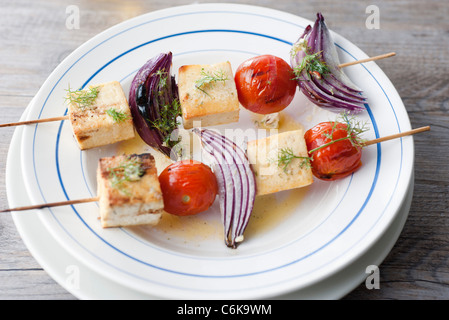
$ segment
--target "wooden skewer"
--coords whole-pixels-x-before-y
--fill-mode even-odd
[[[2,210],[1,209],[0,213],[4,212],[21,211],[31,210],[36,209],[40,209],[50,207],[69,205],[84,203],[99,201],[99,197],[92,197],[94,198],[89,198],[74,200],[65,201],[49,203],[19,207]]]
[[[49,203],[12,208],[3,210],[0,210],[0,213],[16,211],[23,211],[36,209],[40,209],[50,207],[69,205],[84,203],[99,201],[101,199],[98,197],[89,198],[74,200],[65,201]],[[408,131],[383,137],[376,139],[371,140],[364,143],[364,146],[375,144],[386,141],[402,137],[407,136],[426,131],[430,131],[430,126],[422,127]]]
[[[61,121],[68,120],[69,116],[67,115],[65,116],[54,117],[42,119],[30,120],[18,122],[2,124],[0,124],[0,128],[3,127],[17,126],[24,125],[49,122],[57,121]],[[342,68],[345,67],[358,64],[364,63],[366,62],[378,60],[390,57],[396,55],[395,51],[389,53],[372,57],[365,59],[350,62],[341,64],[338,67]]]
[[[402,137],[407,136],[426,131],[430,131],[430,126],[424,126],[426,127],[422,127],[414,129],[400,133],[387,136],[371,140],[364,143],[364,146],[375,144],[386,141]]]
[[[58,121],[68,120],[69,118],[69,116],[68,115],[64,116],[55,117],[40,119],[23,121],[19,122],[9,123],[4,124],[0,124],[0,127],[4,127],[15,126],[32,124],[39,123],[47,122]]]
[[[358,64],[364,63],[366,62],[378,60],[394,56],[397,54],[395,52],[391,52],[389,53],[388,53],[372,57],[365,59],[358,60],[341,64],[338,67],[342,68],[345,67]]]

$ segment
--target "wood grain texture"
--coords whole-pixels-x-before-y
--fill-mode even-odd
[[[371,57],[392,51],[396,52],[396,57],[377,62],[397,89],[408,111],[412,127],[431,126],[431,131],[415,136],[415,182],[414,195],[408,219],[396,244],[380,267],[380,289],[368,290],[363,282],[343,299],[349,300],[364,299],[449,299],[449,152],[449,19],[449,3],[445,0],[430,0],[423,2],[416,0],[375,1],[380,10],[380,29],[369,30],[365,26],[366,15],[365,10],[373,1],[341,1],[250,0],[225,2],[258,5],[288,12],[313,20],[317,11],[321,11],[326,18],[329,27],[355,44]],[[66,9],[73,1],[41,0],[20,0],[14,1],[0,0],[0,49],[0,123],[18,121],[26,106],[55,67],[77,47],[97,34],[118,23],[147,12],[179,5],[191,4],[191,1],[172,0],[140,1],[94,1],[80,0],[75,3],[80,7],[81,20],[79,29],[70,30],[65,27]],[[46,273],[30,254],[21,239],[9,214],[1,214],[0,219],[0,299],[76,299]],[[7,152],[15,128],[3,128],[0,132],[0,206],[6,207],[5,169]]]

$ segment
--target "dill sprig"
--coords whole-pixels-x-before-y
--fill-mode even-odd
[[[330,73],[330,69],[324,61],[322,57],[322,52],[311,53],[311,48],[307,45],[307,41],[303,40],[293,48],[291,53],[292,55],[296,54],[298,50],[304,50],[305,55],[300,64],[293,68],[294,74],[296,75],[296,79],[301,80],[301,76],[304,70],[309,79],[313,76],[320,79],[326,74]]]
[[[159,94],[162,95],[163,93],[162,89],[164,89],[167,85],[167,81],[168,77],[167,72],[161,69],[160,69],[151,76],[158,76],[159,78],[158,89],[159,87]]]
[[[311,157],[305,156],[298,156],[294,154],[292,149],[290,148],[281,148],[278,153],[278,157],[276,160],[278,167],[283,167],[284,172],[287,172],[287,168],[293,160],[294,159],[301,159],[300,166],[300,168],[309,167],[310,167],[310,161],[312,160]]]
[[[228,80],[229,80],[224,71],[223,70],[219,70],[214,72],[208,72],[203,69],[205,68],[202,68],[200,73],[201,77],[195,82],[195,87],[200,90],[204,93],[208,95],[208,94],[204,88],[207,85],[217,82],[224,82]]]
[[[151,127],[158,131],[161,135],[163,140],[163,144],[171,149],[180,141],[172,141],[172,133],[180,124],[178,117],[182,115],[179,99],[176,95],[172,98],[172,88],[170,85],[171,78],[169,72],[162,69],[158,70],[151,75],[155,78],[156,83],[154,97],[157,101],[153,102],[158,106],[159,117],[156,119],[152,119],[146,118]]]
[[[316,148],[309,150],[309,155],[316,151],[320,149],[324,148],[336,142],[344,140],[349,140],[353,146],[358,147],[363,147],[366,140],[361,138],[360,135],[365,132],[369,130],[367,123],[365,122],[356,121],[355,117],[351,117],[346,113],[341,113],[337,119],[333,124],[332,129],[328,132],[322,134],[330,141]],[[338,139],[334,139],[333,136],[338,124],[342,123],[345,124],[346,136]],[[342,129],[340,126],[338,129]]]
[[[80,90],[76,90],[72,91],[69,85],[69,88],[65,91],[67,91],[66,101],[67,101],[75,105],[79,108],[83,110],[86,108],[91,107],[92,105],[95,101],[98,96],[99,92],[99,87],[89,87],[88,89]]]
[[[112,187],[117,189],[123,193],[129,196],[129,192],[124,187],[124,183],[128,181],[138,181],[144,175],[145,171],[142,165],[141,159],[134,155],[132,155],[123,160],[118,166],[114,167],[108,168],[109,174],[109,179]]]
[[[151,121],[151,125],[162,133],[164,137],[164,143],[170,147],[172,147],[180,141],[171,141],[171,134],[173,130],[177,129],[180,124],[178,118],[182,113],[179,101],[178,99],[174,99],[171,104],[167,104],[162,106],[159,111],[160,111],[160,117],[154,121]]]
[[[110,108],[106,110],[106,113],[112,118],[114,122],[119,123],[129,119],[129,115],[123,112],[117,111],[117,110],[113,108]]]

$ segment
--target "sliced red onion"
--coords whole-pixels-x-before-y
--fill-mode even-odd
[[[317,18],[313,26],[307,26],[304,32],[292,47],[291,62],[293,69],[297,68],[302,62],[307,53],[304,50],[304,43],[307,44],[308,50],[307,54],[321,53],[322,60],[327,66],[330,72],[317,77],[309,75],[305,69],[297,77],[299,86],[304,95],[315,104],[320,107],[326,108],[336,112],[340,112],[344,111],[350,114],[355,114],[364,111],[366,99],[362,92],[347,76],[339,67],[340,63],[334,40],[327,26],[321,13],[317,13]]]
[[[169,156],[171,152],[171,146],[167,144],[167,136],[171,136],[171,132],[166,132],[155,126],[154,123],[161,118],[161,109],[167,106],[173,106],[177,103],[178,97],[178,91],[174,76],[171,75],[172,57],[172,52],[162,53],[148,60],[138,71],[131,84],[129,95],[129,103],[135,128],[139,135],[147,144]]]
[[[254,204],[256,193],[256,185],[255,176],[251,168],[249,161],[245,152],[232,141],[220,134],[212,130],[196,128],[192,131],[199,136],[202,144],[203,150],[211,157],[212,161],[211,168],[216,176],[219,188],[219,196],[220,208],[224,230],[225,242],[228,247],[235,248],[244,238],[244,232],[248,224]]]

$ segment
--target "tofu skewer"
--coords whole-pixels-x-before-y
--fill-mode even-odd
[[[103,228],[127,226],[140,225],[154,225],[158,223],[164,208],[163,198],[157,174],[156,166],[154,157],[148,153],[142,154],[124,155],[100,158],[97,170],[97,197],[49,203],[19,207],[0,211],[0,212],[21,211],[68,205],[72,205],[99,201],[99,212],[101,220],[101,224]]]
[[[69,101],[68,108],[68,114],[63,116],[9,123],[0,125],[0,127],[5,127],[49,122],[70,120],[72,131],[79,148],[82,150],[98,147],[133,138],[135,134],[130,108],[123,89],[118,81],[111,81],[109,82],[95,85],[83,90],[71,92],[69,91],[67,99]]]
[[[131,111],[123,89],[118,81],[112,81],[105,83],[91,86],[82,91],[69,92],[67,100],[69,101],[68,110],[72,131],[80,149],[84,150],[102,146],[129,139],[134,138],[135,134]]]
[[[42,204],[18,207],[8,209],[0,210],[0,213],[18,211],[24,211],[59,206],[79,204],[91,202],[100,201],[100,208],[102,203],[106,213],[105,218],[112,203],[124,203],[124,197],[120,201],[116,198],[113,199],[112,197],[117,197],[117,193],[111,192],[110,183],[105,173],[111,170],[106,168],[114,168],[112,164],[118,164],[127,157],[143,157],[143,161],[147,161],[145,165],[145,175],[149,178],[140,189],[132,189],[133,191],[138,190],[139,197],[145,193],[150,191],[150,195],[145,200],[149,205],[148,210],[156,214],[163,209],[162,193],[160,187],[157,177],[157,171],[155,165],[154,157],[150,154],[109,157],[100,159],[97,174],[97,179],[99,190],[97,197],[88,198]],[[429,126],[425,126],[400,133],[382,137],[365,142],[365,146],[383,142],[431,130]],[[262,142],[265,146],[269,145],[269,140],[265,141],[260,141],[254,144],[255,148],[250,156],[253,159],[257,159],[257,144]],[[310,179],[305,179],[302,184],[298,182],[300,185],[290,187],[293,188],[310,184]],[[280,140],[289,143],[290,135],[286,135]],[[298,150],[303,149],[303,144],[298,142]],[[258,194],[276,192],[281,190],[273,191],[269,190]],[[146,203],[141,202],[139,209]],[[295,130],[291,133],[297,133]],[[110,194],[115,194],[115,196],[111,196]],[[262,166],[267,164],[261,163]],[[136,200],[136,195],[133,200]],[[133,207],[138,210],[136,206]]]
[[[236,95],[235,88],[232,87],[233,82],[231,81],[231,87],[224,89],[229,91],[224,93],[233,96],[231,100],[233,104],[225,110],[216,111],[211,115],[207,112],[202,115],[190,114],[189,110],[190,106],[185,106],[187,102],[183,103],[183,118],[186,129],[191,128],[193,120],[205,120],[202,118],[206,116],[210,117],[211,124],[214,125],[229,122],[233,122],[238,121],[238,101],[236,104]],[[199,73],[206,68],[213,70],[223,66],[225,71],[232,79],[232,71],[229,62],[212,65],[205,65],[185,66],[181,67],[179,73],[180,77],[188,78],[192,75],[185,75],[190,72]],[[49,122],[70,120],[70,115],[63,116],[53,117],[48,118],[22,121],[2,124],[0,124],[0,128],[6,127],[44,123]],[[388,53],[364,59],[341,64],[338,67],[342,68],[371,61],[374,61],[390,57],[395,56],[395,52]],[[185,94],[187,97],[189,94],[186,88],[181,88],[180,92]],[[108,83],[108,85],[120,85],[115,81]],[[181,82],[188,82],[193,79],[186,79]],[[225,115],[229,119],[223,119],[223,115]],[[188,100],[191,98],[187,98],[184,100]],[[213,119],[215,115],[217,119]]]

